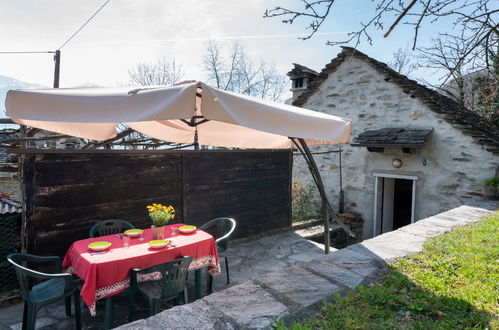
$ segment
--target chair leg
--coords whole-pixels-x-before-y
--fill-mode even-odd
[[[37,311],[36,307],[31,304],[28,304],[27,307],[27,315],[26,330],[34,330],[35,328],[36,319]]]
[[[22,326],[22,330],[26,330],[27,328],[28,309],[28,303],[26,300],[24,303],[23,317]]]
[[[104,325],[104,329],[106,330],[111,329],[113,318],[113,298],[112,296],[110,297],[105,298],[105,306]]]
[[[202,296],[202,271],[201,269],[197,269],[196,271],[195,269],[195,298],[196,300],[201,298]]]
[[[133,321],[134,311],[135,290],[132,288],[130,288],[129,291],[129,297],[128,301],[129,307],[129,315],[128,319],[130,323],[131,322]]]
[[[65,298],[65,308],[66,314],[67,316],[71,316],[71,296],[69,296]]]
[[[208,278],[208,294],[211,294],[212,293],[213,283],[213,278],[209,273],[207,274]]]
[[[188,295],[187,288],[184,288],[183,293],[183,304],[187,304],[188,302]]]
[[[230,284],[229,274],[229,270],[228,261],[227,257],[223,257],[225,258],[226,271],[227,279],[227,284]]]
[[[80,298],[79,300],[80,293],[79,291],[75,291],[74,294],[74,300],[75,316],[76,328],[77,330],[81,330],[81,311]]]
[[[150,316],[157,315],[155,314],[159,313],[160,305],[160,300],[158,299],[151,299],[150,302]]]

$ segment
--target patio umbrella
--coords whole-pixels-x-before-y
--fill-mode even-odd
[[[192,143],[196,134],[198,144],[226,147],[255,148],[290,148],[293,142],[287,137],[304,138],[309,145],[350,142],[351,120],[279,103],[265,101],[252,97],[220,90],[209,86],[200,81],[180,86],[132,89],[128,88],[90,88],[68,89],[24,90],[9,91],[5,103],[7,114],[17,123],[72,136],[101,141],[115,137],[118,124],[123,123],[135,130],[154,138],[179,143]]]
[[[100,141],[115,138],[118,124],[123,123],[135,130],[154,138],[179,143],[191,143],[196,142],[202,145],[245,148],[290,148],[294,144],[306,159],[312,175],[321,195],[326,216],[325,227],[326,254],[329,250],[329,213],[352,236],[352,232],[339,220],[328,201],[319,171],[309,150],[307,145],[349,143],[351,131],[351,120],[284,104],[266,101],[252,97],[224,91],[207,85],[202,82],[193,82],[184,85],[169,87],[151,87],[134,89],[126,88],[100,88],[21,90],[12,90],[8,92],[5,104],[7,114],[16,123],[72,136]]]

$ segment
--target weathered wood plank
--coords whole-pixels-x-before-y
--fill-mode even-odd
[[[245,237],[262,233],[269,230],[290,225],[290,172],[292,163],[291,152],[287,151],[212,151],[165,153],[111,153],[97,152],[32,153],[21,156],[24,160],[21,165],[26,209],[25,215],[26,241],[25,247],[30,253],[63,255],[73,241],[88,237],[88,230],[96,221],[112,218],[122,218],[130,221],[140,228],[147,228],[151,225],[145,206],[154,202],[173,205],[177,212],[176,221],[201,225],[213,217],[228,216],[237,219],[238,227],[234,237]]]
[[[131,222],[137,226],[147,224],[145,227],[149,227],[151,222],[147,215],[146,205],[156,202],[162,202],[173,205],[177,211],[177,218],[183,219],[182,208],[180,207],[181,199],[181,195],[175,196],[168,196],[164,198],[157,196],[154,198],[125,200],[112,203],[102,202],[101,204],[79,207],[68,208],[63,206],[54,208],[52,207],[38,207],[32,217],[31,222],[40,230],[54,230],[62,232],[65,227],[82,227],[87,229],[87,234],[90,226],[97,221],[106,219],[119,218],[127,220]]]
[[[238,223],[234,238],[240,238],[263,233],[271,228],[280,228],[289,226],[291,222],[290,203],[291,185],[289,181],[292,162],[291,153],[283,152],[272,154],[263,152],[243,156],[232,154],[228,154],[218,157],[211,155],[201,160],[200,155],[190,154],[184,158],[184,195],[185,221],[196,225],[200,225],[212,218],[223,216],[232,217],[236,219]]]
[[[181,161],[180,157],[163,156],[163,160],[154,154],[154,159],[150,161],[139,159],[126,160],[121,154],[121,157],[114,158],[106,157],[99,157],[99,159],[80,161],[70,161],[66,162],[62,161],[47,162],[47,158],[43,163],[39,158],[34,165],[34,170],[36,174],[35,180],[38,187],[77,184],[84,182],[92,183],[105,182],[114,182],[126,180],[151,180],[155,178],[160,178],[163,180],[181,175]]]
[[[153,197],[160,197],[164,203],[165,197],[181,195],[182,191],[181,182],[181,178],[177,177],[176,181],[154,182],[146,182],[142,183],[139,181],[130,182],[125,181],[117,182],[111,185],[108,183],[101,183],[47,187],[39,188],[33,202],[39,207],[60,207],[69,208],[85,206],[92,206],[103,202],[110,203],[132,199],[137,199],[144,200]]]

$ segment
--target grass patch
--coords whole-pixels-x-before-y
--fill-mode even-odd
[[[499,211],[478,222],[429,240],[425,245],[422,253],[408,258],[401,259],[396,263],[392,264],[380,282],[369,287],[360,287],[357,292],[352,292],[343,297],[337,296],[334,304],[325,304],[321,312],[317,317],[293,324],[292,330],[311,329],[447,329],[484,328],[499,329],[499,248],[498,243]],[[278,323],[276,329],[287,329],[282,323]]]

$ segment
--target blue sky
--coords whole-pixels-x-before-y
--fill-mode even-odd
[[[255,58],[262,58],[275,64],[281,72],[285,73],[291,69],[293,63],[299,63],[319,71],[340,51],[339,47],[325,46],[326,40],[339,40],[348,32],[358,28],[360,19],[366,20],[375,3],[369,0],[338,0],[330,16],[317,35],[304,42],[295,36],[305,34],[306,21],[297,21],[293,24],[282,24],[279,18],[263,19],[265,9],[277,6],[295,6],[300,3],[296,0],[191,0],[175,1],[153,0],[111,0],[107,6],[68,44],[62,50],[61,73],[61,87],[70,87],[88,84],[108,86],[124,83],[128,80],[128,70],[138,62],[153,61],[159,57],[174,58],[183,64],[186,79],[204,80],[201,65],[207,40],[213,38],[228,46],[236,39],[241,39],[246,51]],[[55,50],[103,4],[105,0],[0,0],[0,51],[14,51]],[[51,86],[53,77],[53,64],[52,55],[46,54],[30,55],[0,55],[0,74],[28,82]],[[372,46],[365,42],[359,45],[360,50],[381,61],[389,61],[396,50],[411,43],[411,28],[400,25],[387,40],[382,37],[384,31],[371,31],[374,41]],[[443,23],[425,26],[421,32],[421,45],[425,43]]]

